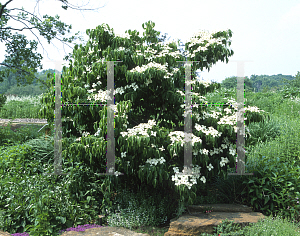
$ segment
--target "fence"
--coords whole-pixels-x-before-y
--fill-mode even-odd
[[[12,96],[17,97],[19,95],[13,94],[3,94],[8,97],[8,96]]]

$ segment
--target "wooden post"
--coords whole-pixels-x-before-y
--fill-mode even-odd
[[[47,136],[49,132],[50,134],[51,129],[50,128],[46,128],[45,131],[45,140],[47,140]]]

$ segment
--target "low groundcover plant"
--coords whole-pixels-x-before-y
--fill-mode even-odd
[[[208,207],[204,209],[203,213],[208,213],[212,212],[212,207]]]

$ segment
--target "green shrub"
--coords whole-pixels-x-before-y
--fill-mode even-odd
[[[228,175],[226,179],[220,177],[216,177],[214,178],[214,182],[212,183],[212,187],[219,190],[218,191],[219,199],[222,199],[223,203],[229,204],[236,203],[241,204],[245,204],[245,200],[243,199],[244,195],[242,195],[242,193],[245,189],[245,184],[243,184],[243,181],[248,177],[242,176],[238,176]],[[248,173],[250,172],[244,171]]]
[[[96,218],[99,213],[100,197],[96,192],[100,193],[98,181],[93,174],[81,163],[71,163],[67,160],[62,160],[63,172],[69,172],[69,176],[62,176],[44,175],[44,173],[54,173],[53,165],[54,161],[53,148],[53,137],[49,137],[49,141],[39,140],[31,140],[25,144],[7,147],[1,151],[0,158],[0,209],[2,213],[0,217],[0,229],[14,233],[21,233],[25,231],[33,233],[36,235],[53,235],[63,228],[68,228],[79,225],[83,225]],[[77,200],[70,191],[71,188],[77,194]],[[47,152],[50,155],[44,156]],[[28,228],[31,224],[32,228]],[[74,185],[77,188],[73,189]],[[32,226],[38,223],[36,226]]]
[[[299,200],[295,200],[300,198],[300,170],[299,165],[295,165],[295,161],[292,163],[286,162],[284,158],[267,158],[263,156],[254,161],[253,159],[246,163],[245,168],[245,173],[254,173],[254,176],[230,176],[226,179],[216,178],[215,182],[212,185],[213,188],[218,189],[218,194],[225,199],[227,204],[234,203],[241,204],[250,206],[255,211],[271,217],[281,217],[291,223],[299,222],[300,210]],[[256,231],[252,230],[250,234],[243,234],[243,231],[230,234],[232,229],[225,230],[220,228],[218,232],[222,232],[221,235],[253,235]],[[270,228],[268,232],[273,232]],[[228,234],[222,234],[227,232]]]
[[[1,109],[4,105],[7,99],[5,95],[4,94],[0,94],[0,111]]]
[[[171,195],[163,195],[163,193],[153,189],[151,190],[147,189],[147,187],[143,187],[141,191],[135,192],[122,189],[120,195],[119,193],[114,201],[115,205],[112,212],[109,212],[109,216],[105,219],[109,226],[123,227],[127,227],[131,229],[134,227],[145,226],[158,226],[164,223],[173,218],[173,214],[175,211],[178,204],[175,204],[175,202],[170,200]],[[144,217],[137,217],[142,215]]]
[[[255,159],[260,156],[277,157],[277,156],[287,161],[291,164],[295,161],[300,164],[300,145],[299,147],[300,139],[300,129],[298,125],[298,121],[297,120],[293,121],[290,121],[280,125],[281,126],[280,131],[281,135],[276,137],[275,131],[272,135],[272,128],[270,127],[269,135],[261,135],[264,137],[271,137],[269,138],[262,138],[267,141],[263,142],[258,142],[248,148],[248,151],[246,160]],[[278,126],[274,122],[274,127]],[[267,129],[265,129],[265,132],[268,133]],[[250,133],[252,132],[250,129]],[[276,128],[273,129],[276,130]],[[258,140],[260,139],[255,139]],[[246,142],[247,143],[248,139]]]
[[[296,207],[300,205],[295,203],[297,196],[300,200],[300,196],[296,193],[300,191],[300,171],[299,167],[300,163],[299,158],[300,149],[299,145],[300,141],[300,131],[297,125],[297,121],[290,121],[284,125],[280,124],[281,135],[276,137],[275,131],[278,130],[279,122],[274,122],[274,130],[270,130],[264,129],[262,137],[269,137],[271,138],[253,139],[253,145],[247,149],[245,169],[245,173],[254,173],[254,176],[228,176],[227,179],[215,178],[215,182],[212,184],[213,188],[218,189],[218,193],[229,203],[238,203],[252,206],[257,211],[259,211],[268,216],[273,215],[281,215],[289,220],[295,219],[300,215]],[[263,127],[269,127],[269,122],[259,124]],[[250,134],[253,133],[253,125],[250,123]],[[272,132],[274,132],[274,135],[265,135]],[[231,171],[236,172],[233,168]]]
[[[284,133],[284,128],[283,128],[281,123],[274,117],[269,117],[264,120],[260,122],[258,122],[250,123],[248,127],[249,131],[249,136],[246,141],[247,146],[252,146],[258,143],[264,143],[268,141],[274,140],[277,137]]]
[[[292,219],[294,217],[300,214],[292,209],[289,211],[283,210],[295,206],[294,201],[296,197],[300,198],[299,194],[300,190],[300,184],[299,180],[300,176],[300,172],[299,165],[295,165],[295,161],[291,164],[285,160],[285,158],[275,157],[267,158],[264,156],[257,158],[255,162],[255,168],[253,168],[252,160],[249,161],[248,165],[248,172],[250,173],[256,170],[258,175],[242,182],[245,184],[246,188],[241,194],[246,193],[245,201],[250,203],[255,210],[259,211],[268,216],[272,213],[276,215],[283,213],[284,218]],[[291,198],[288,197],[290,194]]]

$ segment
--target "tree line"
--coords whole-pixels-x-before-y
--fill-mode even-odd
[[[249,80],[247,76],[244,78],[244,86],[245,92],[254,92],[254,93],[271,91],[278,92],[284,91],[288,88],[291,90],[297,90],[297,88],[300,88],[300,77],[299,72],[296,76],[279,74],[277,75],[251,75]],[[26,84],[26,82],[21,83],[22,87],[18,85],[18,72],[10,73],[8,77],[3,77],[3,82],[0,82],[0,94],[13,94],[19,96],[36,96],[41,94],[47,91],[48,87],[45,85],[47,80],[47,74],[50,73],[53,77],[54,72],[59,73],[59,71],[52,69],[48,69],[37,72],[33,75],[38,79],[33,80],[31,84]],[[237,87],[237,77],[235,76],[225,78],[221,83],[221,87],[228,89],[232,89]],[[5,68],[0,65],[0,72]],[[162,42],[166,38],[163,35]]]
[[[249,79],[246,75],[244,78],[244,84],[245,92],[255,92],[253,93],[271,91],[278,92],[282,91],[288,88],[292,89],[295,88],[300,88],[300,78],[299,71],[296,76],[288,75],[276,74],[278,75],[254,75],[256,74],[252,74]],[[231,77],[225,78],[221,83],[221,87],[223,87],[229,89],[236,88],[237,86],[237,79],[236,75]]]

